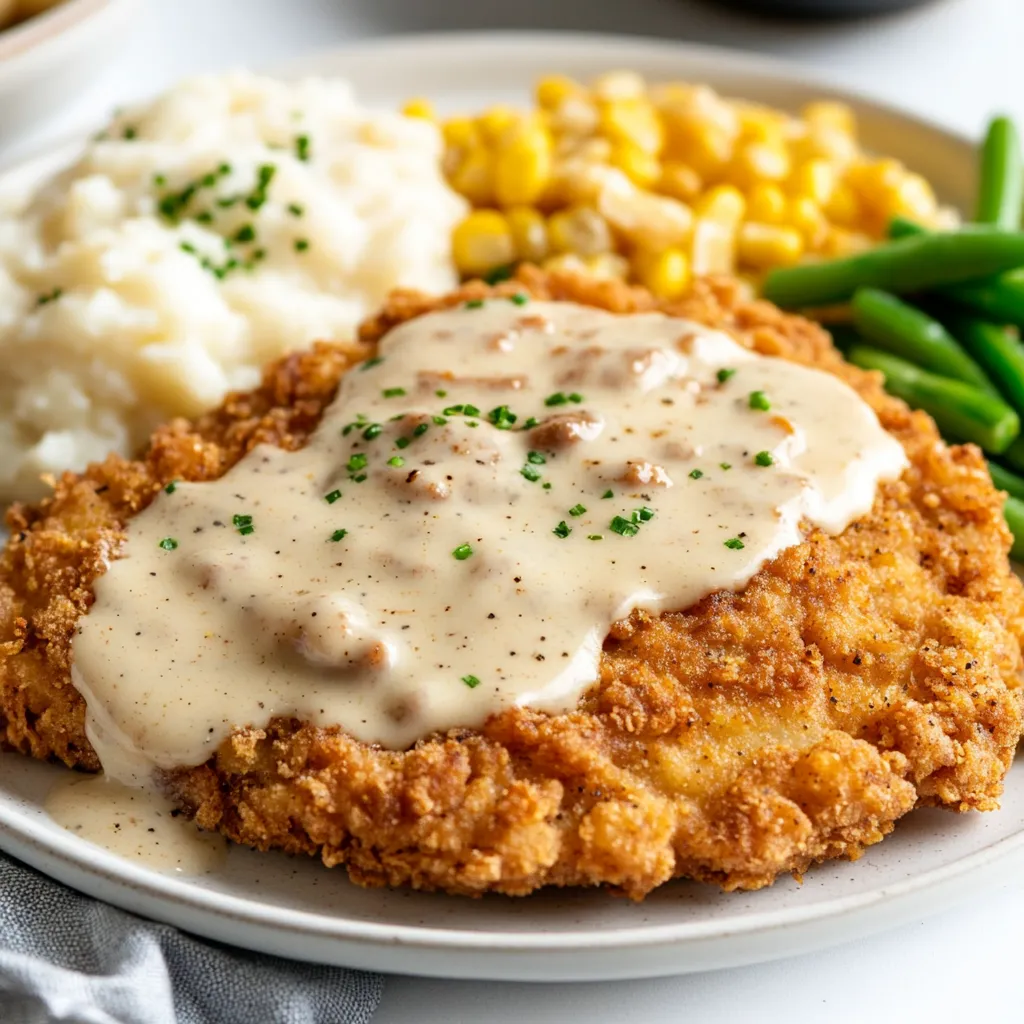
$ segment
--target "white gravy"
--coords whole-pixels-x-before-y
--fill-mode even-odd
[[[190,875],[208,874],[217,869],[226,857],[227,841],[217,834],[201,832],[166,799],[151,789],[130,788],[103,775],[93,776],[74,775],[61,778],[46,797],[45,806],[47,812],[58,824],[79,836],[120,856],[134,860],[163,873]]]
[[[127,547],[96,585],[96,599],[74,642],[74,680],[88,703],[88,733],[108,774],[141,783],[154,769],[201,764],[232,731],[283,716],[339,727],[363,741],[401,749],[436,731],[477,725],[511,704],[564,713],[595,680],[603,640],[612,622],[633,610],[683,610],[714,590],[742,588],[766,561],[801,539],[803,523],[837,533],[872,507],[878,481],[898,477],[907,460],[854,390],[827,373],[749,353],[722,332],[654,314],[625,317],[571,304],[497,300],[429,314],[393,329],[381,342],[379,358],[351,371],[308,445],[296,453],[260,445],[217,482],[176,484],[129,524]]]

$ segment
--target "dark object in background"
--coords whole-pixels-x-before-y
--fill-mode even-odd
[[[714,0],[719,3],[765,16],[774,16],[812,18],[841,18],[893,12],[923,5],[932,0]]]

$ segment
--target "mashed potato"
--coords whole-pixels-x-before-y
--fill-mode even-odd
[[[227,390],[254,386],[262,363],[319,338],[342,338],[397,285],[442,292],[457,282],[450,258],[450,231],[465,212],[463,201],[447,188],[440,170],[441,138],[432,123],[358,107],[346,83],[313,79],[291,85],[242,73],[190,80],[149,106],[122,112],[71,168],[43,186],[18,212],[0,223],[0,497],[32,498],[41,491],[40,474],[80,467],[113,451],[136,450],[156,424],[178,414],[190,416],[218,402]]]

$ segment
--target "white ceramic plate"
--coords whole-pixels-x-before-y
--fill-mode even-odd
[[[1003,809],[997,814],[961,816],[935,811],[916,812],[900,823],[893,835],[855,864],[834,863],[811,870],[802,886],[787,878],[758,893],[729,895],[691,882],[664,886],[640,906],[596,891],[551,892],[521,900],[491,897],[476,901],[437,895],[359,889],[316,863],[235,848],[217,874],[197,879],[169,878],[118,858],[58,828],[42,810],[42,796],[63,770],[9,755],[0,757],[0,848],[90,895],[217,940],[300,959],[422,975],[520,980],[603,980],[688,972],[771,959],[854,938],[907,920],[997,882],[1024,862],[1024,763],[1011,772]],[[935,182],[943,200],[965,206],[973,189],[973,152],[968,142],[904,114],[807,81],[791,68],[747,55],[674,44],[577,35],[488,35],[395,39],[307,58],[284,73],[343,75],[354,81],[365,101],[393,106],[411,95],[429,95],[445,110],[475,109],[490,101],[525,101],[531,80],[554,69],[583,78],[617,67],[635,68],[654,78],[705,81],[728,93],[795,109],[808,98],[836,95],[857,107],[868,146],[900,157]],[[44,159],[7,178],[12,187],[38,175]]]

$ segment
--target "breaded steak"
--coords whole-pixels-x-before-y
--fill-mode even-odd
[[[377,750],[334,730],[287,719],[255,724],[225,742],[207,764],[167,773],[166,787],[199,824],[247,845],[318,855],[364,885],[403,885],[475,895],[490,891],[521,895],[545,885],[606,885],[638,899],[670,878],[686,876],[733,888],[756,888],[829,857],[856,857],[917,804],[986,810],[996,806],[1022,727],[1021,638],[1024,633],[1024,591],[1008,565],[1010,538],[981,454],[971,446],[947,448],[928,417],[883,394],[878,378],[846,365],[819,327],[762,302],[745,302],[730,282],[702,282],[686,300],[659,304],[642,290],[526,270],[496,295],[526,288],[537,298],[578,301],[619,312],[658,309],[727,330],[748,347],[833,372],[855,387],[905,449],[911,464],[901,480],[881,486],[872,512],[835,538],[817,531],[767,564],[741,593],[714,593],[694,607],[654,618],[638,613],[615,625],[605,643],[599,679],[571,714],[553,716],[517,708],[492,718],[480,732],[462,730],[424,740],[408,751]],[[11,748],[93,772],[100,766],[84,732],[84,703],[69,679],[74,624],[92,603],[91,584],[120,549],[126,523],[172,479],[199,481],[219,477],[257,442],[299,448],[315,428],[343,373],[392,326],[430,310],[489,293],[476,283],[440,300],[400,293],[363,331],[359,346],[323,345],[270,366],[258,391],[236,395],[194,424],[179,420],[160,430],[139,462],[112,457],[81,475],[65,474],[50,500],[8,513],[11,540],[0,561],[0,735]]]

